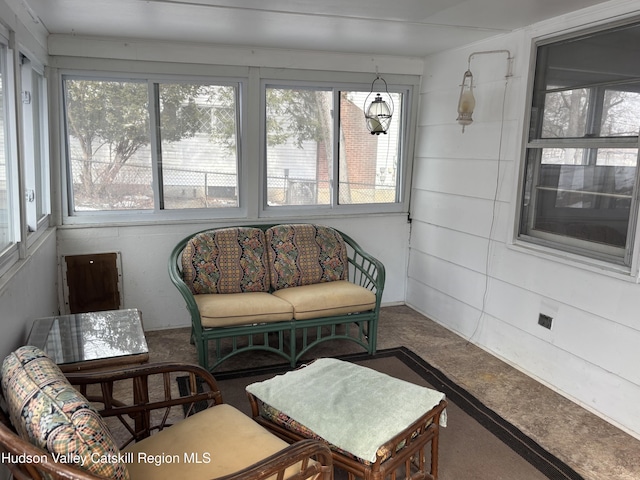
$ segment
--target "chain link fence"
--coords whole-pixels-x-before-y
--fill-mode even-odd
[[[272,176],[268,177],[267,201],[269,206],[288,205],[329,205],[331,201],[331,190],[329,181],[317,181],[312,179],[298,178],[286,176]],[[342,192],[349,192],[341,195],[339,204],[392,203],[396,201],[396,186],[383,185],[361,182],[340,182],[340,188]]]
[[[74,182],[73,187],[75,211],[100,210],[133,210],[154,208],[153,176],[151,165],[126,164],[115,169],[111,163],[94,161],[83,171],[85,162],[76,161],[72,163]],[[169,209],[238,207],[237,182],[237,174],[209,171],[196,171],[173,168],[164,168],[163,173],[163,196],[164,208]],[[82,181],[84,177],[91,181]]]
[[[86,162],[72,161],[74,203],[75,211],[128,210],[146,210],[154,208],[153,176],[151,166],[136,164],[126,164],[117,168],[107,162],[91,162],[87,171],[82,170]],[[175,168],[164,168],[162,172],[162,196],[164,209],[215,208],[238,207],[238,174],[216,171],[190,170]],[[331,201],[331,186],[329,181],[271,175],[267,180],[267,201],[270,206],[287,205],[329,205]],[[357,182],[339,182],[340,189],[348,193],[340,198],[340,204],[392,203],[396,201],[396,186]],[[83,182],[84,177],[92,180]]]

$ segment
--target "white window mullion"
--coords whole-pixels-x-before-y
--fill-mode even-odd
[[[10,31],[10,40],[6,65],[6,83],[7,93],[5,93],[5,120],[9,119],[9,125],[5,126],[7,161],[7,177],[9,193],[9,217],[13,216],[12,220],[13,228],[13,240],[17,243],[20,258],[27,258],[27,244],[21,240],[26,239],[27,235],[25,185],[24,173],[25,169],[25,153],[23,149],[24,142],[23,135],[22,110],[17,103],[21,95],[21,83],[20,56],[15,47],[15,33]]]
[[[38,200],[40,207],[40,217],[37,221],[41,222],[46,219],[48,224],[48,218],[51,213],[51,186],[50,188],[51,171],[49,150],[50,146],[49,141],[49,135],[50,133],[48,115],[49,110],[48,91],[48,83],[44,72],[36,71],[37,78],[39,79],[38,87],[39,113],[39,128],[40,136],[39,140],[40,144],[39,146],[41,154],[40,175],[40,183],[39,187],[40,193],[40,197]]]
[[[150,144],[152,167],[151,166],[152,178],[152,184],[154,196],[154,211],[161,211],[164,207],[161,166],[162,158],[160,135],[159,104],[158,85],[149,80],[148,85],[149,99],[148,103],[149,107],[150,137]]]
[[[34,92],[36,86],[33,82],[33,76],[30,61],[23,57],[21,66],[22,92],[22,101],[23,123],[24,127],[23,136],[23,148],[25,159],[32,159],[32,161],[25,161],[24,168],[27,222],[30,231],[37,231],[37,197],[39,193],[36,185],[39,177],[39,152],[35,150],[39,145],[38,133],[35,126],[35,119],[37,104],[37,92]]]
[[[333,125],[332,145],[333,153],[332,171],[330,172],[331,206],[333,209],[339,205],[340,185],[340,177],[341,173],[340,162],[340,155],[345,153],[340,151],[340,89],[334,89],[333,100],[333,113],[332,117]]]

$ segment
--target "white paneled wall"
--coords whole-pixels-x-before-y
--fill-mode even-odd
[[[0,283],[0,359],[4,359],[10,352],[26,342],[32,323],[34,319],[58,314],[57,287],[56,237],[55,230],[51,229],[40,237],[33,249],[32,254],[26,259],[18,263],[6,276],[11,281]]]
[[[6,355],[26,341],[33,319],[58,314],[57,289],[56,237],[55,229],[43,232],[39,231],[36,239],[30,238],[25,241],[28,246],[25,256],[10,267],[0,278],[0,359],[4,359]],[[16,44],[35,61],[46,63],[47,58],[46,45],[46,32],[41,24],[23,25],[13,11],[13,2],[0,0],[0,19],[3,28],[15,32]],[[8,69],[3,74],[3,79],[9,80],[4,86],[4,93],[10,90],[7,85],[13,88]],[[0,478],[8,478],[8,471],[3,465],[0,469]],[[3,177],[3,188],[6,192]]]
[[[632,8],[630,2],[621,2],[618,10],[593,9],[464,48],[427,58],[421,94],[411,207],[412,222],[407,285],[407,303],[437,321],[640,438],[640,322],[640,285],[628,277],[581,264],[568,256],[560,257],[544,256],[513,244],[530,53],[532,37],[562,31],[619,14]],[[455,121],[460,82],[471,52],[508,49],[515,58],[505,92],[506,54],[475,55],[471,62],[477,102],[473,122],[463,133]],[[537,323],[540,312],[553,317],[553,329],[547,330]]]
[[[58,229],[58,256],[118,251],[121,255],[123,266],[124,307],[141,309],[145,330],[190,326],[190,318],[184,302],[177,289],[171,284],[167,270],[169,254],[175,245],[186,236],[202,229],[238,224],[230,221],[226,223],[206,224],[182,224]],[[318,218],[316,222],[337,228],[353,238],[367,251],[382,261],[386,268],[386,282],[383,297],[383,304],[399,304],[404,302],[409,230],[406,214],[392,214],[361,218]],[[311,221],[298,219],[288,219],[287,221]]]

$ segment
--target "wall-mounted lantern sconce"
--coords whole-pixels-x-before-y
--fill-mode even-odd
[[[386,134],[390,126],[391,120],[393,115],[394,107],[392,98],[388,91],[386,81],[379,76],[372,82],[371,91],[364,101],[364,113],[368,130],[373,135]],[[383,94],[379,93],[375,93],[375,97],[371,102],[369,98],[373,95],[375,83],[379,80],[384,83],[384,90]]]
[[[462,131],[464,134],[465,127],[474,122],[472,116],[474,112],[476,102],[473,92],[474,87],[473,80],[473,75],[470,69],[471,61],[474,56],[492,54],[505,54],[507,57],[507,72],[505,76],[507,80],[512,76],[512,66],[513,58],[509,50],[491,50],[487,51],[474,52],[468,56],[468,67],[463,76],[458,103],[458,116],[456,120],[462,127]]]
[[[472,117],[475,106],[475,99],[473,93],[473,76],[470,70],[468,70],[464,73],[462,81],[458,106],[458,116],[456,120],[462,127],[462,132],[464,132],[466,126],[471,124],[473,121]]]

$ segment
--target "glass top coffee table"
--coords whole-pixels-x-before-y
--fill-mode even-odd
[[[27,342],[41,349],[65,372],[141,363],[149,361],[148,348],[142,325],[141,312],[136,309],[117,310],[75,314],[42,318],[34,320]]]

